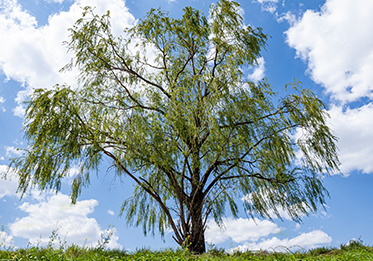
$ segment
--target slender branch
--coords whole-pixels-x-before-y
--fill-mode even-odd
[[[128,67],[125,63],[124,59],[120,56],[119,56],[123,61],[123,62],[128,69],[124,69],[122,68],[116,67],[108,63],[102,58],[98,55],[96,54],[92,51],[90,51],[91,54],[102,62],[110,68],[110,70],[116,81],[118,83],[123,87],[127,94],[130,99],[134,102],[140,107],[147,110],[152,110],[157,111],[163,114],[164,114],[164,112],[158,108],[154,108],[145,106],[141,104],[138,100],[133,97],[128,89],[122,82],[114,72],[114,70],[117,70],[126,72],[133,75],[138,78],[150,84],[159,88],[164,91],[163,88],[158,85],[147,80],[142,77],[134,71],[128,68]]]
[[[226,180],[238,178],[245,178],[243,177],[250,178],[255,178],[268,181],[268,182],[275,183],[284,184],[295,181],[296,179],[294,178],[288,179],[284,181],[276,179],[277,178],[269,178],[265,177],[262,175],[258,173],[254,173],[256,174],[237,175],[224,177],[219,178],[219,180]]]
[[[204,226],[206,225],[208,216],[209,216],[212,210],[213,210],[212,205],[217,198],[226,190],[231,187],[224,187],[223,183],[222,185],[221,183],[221,187],[223,187],[223,189],[215,195],[215,197],[210,201],[209,201],[207,206],[206,207],[206,212],[204,222],[203,221]]]
[[[236,167],[239,163],[243,159],[250,153],[252,149],[256,147],[262,142],[267,139],[271,138],[272,135],[267,136],[263,137],[258,141],[244,154],[239,158],[231,165],[224,171],[222,172],[218,175],[215,178],[209,185],[206,189],[204,193],[207,194],[211,188],[215,185],[215,183],[222,179],[220,178],[232,169],[232,168]],[[291,129],[300,126],[300,124],[293,124],[293,125],[282,128],[276,131],[276,133],[279,133],[290,128]]]
[[[203,185],[206,184],[207,181],[211,173],[217,166],[218,161],[221,155],[222,154],[225,147],[228,143],[230,141],[231,137],[232,134],[234,129],[232,127],[232,130],[231,128],[227,137],[224,145],[220,147],[222,148],[215,158],[214,162],[208,167],[205,173],[202,177],[201,180]]]
[[[119,167],[129,176],[141,187],[151,196],[158,202],[163,210],[166,214],[171,225],[179,242],[184,242],[179,234],[179,233],[170,213],[168,209],[159,196],[153,193],[148,187],[144,186],[144,183],[142,182],[138,179],[129,171],[121,163],[112,153],[106,150],[102,149],[103,153],[105,154],[114,160]],[[147,181],[146,184],[150,184]]]
[[[194,55],[193,53],[193,56],[189,56],[188,58],[181,69],[176,75],[174,80],[174,84],[172,85],[176,85],[176,83],[180,75],[185,69],[188,64],[193,57]]]
[[[171,171],[168,171],[165,167],[161,166],[159,168],[164,172],[171,181],[173,185],[173,188],[178,198],[187,196],[185,194],[185,193],[180,187],[174,174],[172,173],[176,172],[177,174],[177,171],[172,167],[171,166]],[[155,147],[153,145],[153,149],[162,157],[162,153]],[[155,162],[149,161],[154,165],[156,165]]]
[[[264,120],[265,119],[275,115],[279,113],[288,113],[288,111],[283,112],[282,110],[288,106],[290,104],[284,104],[284,105],[274,112],[266,115],[257,119],[256,121]],[[223,129],[223,128],[234,127],[250,124],[254,123],[254,121],[252,120],[248,121],[242,122],[237,122],[234,124],[228,125],[224,125],[218,126]],[[242,113],[241,117],[243,115]]]
[[[162,114],[166,114],[162,110],[158,108],[148,107],[141,104],[138,100],[133,97],[128,89],[122,82],[114,72],[112,72],[116,80],[123,88],[126,92],[130,99],[134,102],[141,108],[145,109],[146,110],[153,110],[161,113]]]
[[[110,45],[111,46],[114,53],[121,61],[123,65],[124,65],[126,69],[121,68],[117,67],[111,67],[122,71],[125,71],[139,79],[140,79],[146,83],[155,87],[162,91],[168,98],[171,98],[171,95],[161,86],[145,78],[139,74],[135,71],[130,68],[125,60],[122,56],[118,54],[118,52],[115,47],[111,42]]]

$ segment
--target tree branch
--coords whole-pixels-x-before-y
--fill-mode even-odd
[[[117,67],[111,67],[122,71],[126,71],[127,73],[132,74],[132,75],[148,84],[153,86],[157,88],[163,92],[168,98],[171,98],[171,96],[167,91],[163,89],[163,87],[143,77],[139,74],[130,68],[125,60],[122,56],[118,54],[118,52],[113,44],[110,41],[110,46],[111,46],[114,53],[121,61],[123,65],[124,65],[126,69],[121,68]]]
[[[176,226],[170,213],[168,209],[159,196],[153,193],[150,189],[143,185],[143,183],[138,179],[122,165],[118,159],[110,152],[106,150],[102,149],[103,153],[105,154],[114,160],[119,167],[128,175],[141,187],[151,196],[159,203],[164,212],[165,212],[178,240],[181,242],[183,242],[182,238],[180,236]],[[149,184],[148,182],[145,183]]]

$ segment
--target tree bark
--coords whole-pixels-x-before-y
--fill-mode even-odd
[[[205,229],[203,225],[202,215],[198,215],[197,217],[192,217],[192,228],[191,232],[190,243],[188,247],[189,250],[194,253],[201,254],[206,252],[205,241]]]
[[[191,215],[191,229],[189,237],[187,240],[187,246],[190,251],[194,253],[201,254],[206,252],[205,241],[205,228],[203,222],[202,214],[203,202],[203,193],[198,189],[193,199],[190,211]]]

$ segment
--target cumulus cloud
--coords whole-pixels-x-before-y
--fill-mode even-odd
[[[102,235],[112,234],[108,247],[113,248],[119,248],[123,247],[116,241],[119,239],[114,228],[107,230],[103,230],[94,218],[88,216],[94,212],[94,208],[98,205],[98,201],[93,199],[89,200],[77,201],[76,205],[72,205],[70,197],[61,193],[56,195],[53,191],[45,193],[32,189],[24,197],[25,202],[17,208],[27,213],[26,217],[16,219],[14,223],[10,224],[10,236],[5,237],[7,242],[15,237],[27,238],[33,245],[39,241],[42,246],[48,244],[49,237],[54,229],[58,229],[58,235],[70,245],[74,243],[83,246],[96,246]],[[0,199],[9,196],[16,196],[16,192],[18,185],[18,179],[11,173],[7,175],[7,179],[2,179],[2,173],[6,172],[8,167],[5,165],[0,165]],[[2,238],[3,234],[0,234],[0,248]],[[38,203],[29,203],[35,201]]]
[[[4,231],[0,231],[0,250],[1,248],[6,249],[12,246],[13,244],[13,237],[9,235],[5,232]]]
[[[3,174],[7,171],[8,167],[9,166],[4,165],[0,165],[0,199],[1,199],[6,196],[14,196],[16,195],[16,191],[18,187],[18,181],[15,177],[10,174],[11,175],[7,175],[7,179],[3,179]]]
[[[224,227],[223,231],[213,220],[208,221],[206,233],[206,241],[215,244],[223,242],[229,239],[233,241],[238,243],[246,241],[256,241],[262,237],[268,236],[270,234],[275,234],[280,232],[282,230],[276,224],[268,220],[250,219],[238,218],[240,219],[226,218],[224,221]]]
[[[102,14],[110,9],[112,19],[115,20],[112,27],[114,35],[119,35],[124,28],[133,26],[135,22],[133,15],[129,13],[124,1],[118,0],[103,1],[99,0],[85,0],[77,1],[72,5],[68,11],[55,14],[50,16],[48,20],[48,24],[42,27],[38,27],[36,19],[29,13],[15,0],[5,0],[0,5],[0,35],[6,36],[6,41],[0,41],[0,69],[6,76],[8,80],[12,79],[19,82],[24,86],[25,90],[18,93],[16,100],[18,105],[14,110],[15,115],[23,117],[24,109],[21,104],[31,92],[32,88],[51,88],[58,83],[66,83],[70,85],[75,85],[77,72],[71,72],[60,74],[58,71],[71,60],[71,54],[66,53],[67,49],[61,43],[69,39],[69,35],[68,28],[71,28],[75,21],[80,18],[82,12],[81,7],[88,6],[95,6],[95,13]]]
[[[14,156],[18,156],[22,155],[22,151],[18,149],[13,146],[7,146],[3,147],[5,148],[7,158],[8,157]]]
[[[229,250],[229,252],[242,251],[252,250],[285,251],[290,248],[314,248],[323,245],[331,243],[332,238],[324,232],[320,230],[315,230],[308,233],[304,233],[294,238],[289,239],[287,238],[283,239],[279,239],[275,237],[256,243],[251,243],[247,242],[235,248]]]
[[[346,175],[353,170],[360,170],[366,173],[373,173],[373,161],[372,163],[373,155],[373,122],[372,118],[373,112],[373,103],[369,103],[359,108],[349,109],[351,108],[344,109],[338,106],[333,106],[329,111],[330,116],[331,116],[329,125],[339,138],[338,146],[339,150],[339,155],[341,163],[341,172]]]
[[[250,81],[257,82],[263,79],[265,75],[265,62],[263,57],[261,57],[257,59],[258,64],[254,67],[253,66],[253,71],[249,76],[248,74],[248,78]]]
[[[286,220],[292,221],[293,220],[290,214],[285,209],[280,206],[276,206],[279,217],[273,209],[268,209],[268,213],[271,218],[272,219],[276,219],[280,218]],[[269,193],[264,191],[260,191],[259,193],[262,198],[264,202],[269,202],[270,197]],[[252,203],[253,194],[251,193],[246,195],[240,200],[242,200],[248,202],[249,204],[253,204]],[[297,213],[298,217],[302,218],[306,215],[300,211],[294,212],[295,210],[296,209],[292,209],[292,213]],[[310,211],[310,210],[304,202],[303,204],[303,208]],[[283,200],[286,200],[286,194],[284,194]]]
[[[280,1],[278,0],[258,0],[254,1],[261,4],[262,11],[267,11],[273,14],[274,13],[276,12],[277,8],[277,3]]]
[[[206,241],[215,244],[221,243],[227,240],[230,240],[236,243],[244,243],[237,247],[229,250],[229,252],[252,250],[270,250],[283,251],[287,248],[297,247],[308,248],[312,248],[331,243],[332,238],[324,232],[320,230],[315,230],[308,233],[303,233],[293,238],[280,239],[277,237],[273,237],[267,238],[272,234],[277,234],[284,230],[284,228],[279,228],[277,224],[268,220],[250,219],[238,218],[240,219],[226,218],[224,221],[224,230],[220,229],[212,220],[208,221],[208,227],[206,231]],[[295,230],[299,229],[301,225],[297,224]]]
[[[297,56],[308,64],[308,71],[313,80],[326,88],[327,93],[331,94],[334,99],[343,103],[359,100],[362,97],[373,98],[373,30],[371,30],[371,24],[373,24],[373,1],[337,0],[327,0],[319,12],[312,10],[307,10],[299,20],[293,24],[290,29],[286,31],[287,43],[296,50]]]
[[[75,243],[81,246],[86,245],[94,247],[101,238],[101,235],[108,232],[101,229],[97,221],[93,218],[88,217],[94,210],[98,203],[95,199],[78,201],[75,205],[71,205],[71,200],[69,196],[62,194],[45,194],[43,198],[37,203],[33,204],[26,202],[19,206],[19,209],[27,213],[28,216],[18,219],[10,225],[11,236],[27,238],[33,244],[41,240],[41,245],[45,245],[49,241],[49,237],[54,229],[58,229],[59,236],[65,240],[68,245]],[[122,246],[117,242],[118,238],[114,233],[108,245],[111,248],[121,248]]]
[[[284,21],[286,21],[291,25],[293,25],[297,20],[295,14],[294,14],[290,11],[288,11],[288,12],[280,14],[276,13],[275,16],[276,16],[276,20],[279,24],[280,23]]]
[[[301,226],[298,222],[295,226],[294,230],[299,230]]]

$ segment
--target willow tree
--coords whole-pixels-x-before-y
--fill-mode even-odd
[[[245,25],[237,2],[222,0],[210,7],[209,19],[200,11],[187,6],[181,19],[170,18],[165,11],[153,9],[133,27],[125,30],[122,36],[116,38],[111,31],[109,13],[100,17],[90,8],[85,8],[83,15],[70,30],[72,39],[66,44],[75,57],[63,70],[79,69],[78,89],[64,85],[49,89],[37,89],[31,95],[26,112],[24,130],[28,145],[21,157],[12,160],[11,167],[19,177],[19,192],[25,193],[29,187],[59,190],[63,179],[72,166],[80,166],[80,172],[72,182],[72,201],[75,202],[83,187],[88,186],[91,173],[97,170],[103,158],[112,160],[113,175],[124,176],[135,181],[133,196],[124,200],[121,210],[127,222],[143,226],[144,233],[159,230],[162,236],[166,228],[172,228],[177,243],[197,253],[204,252],[206,223],[211,218],[221,225],[227,208],[235,218],[238,214],[237,198],[249,195],[242,205],[250,217],[256,216],[270,218],[284,210],[296,221],[323,205],[328,194],[322,183],[322,177],[338,169],[338,159],[336,151],[336,138],[326,124],[325,105],[310,90],[304,89],[296,82],[288,84],[289,94],[275,102],[275,94],[265,79],[256,83],[248,80],[244,73],[244,68],[256,64],[267,38],[260,28],[254,28]]]

